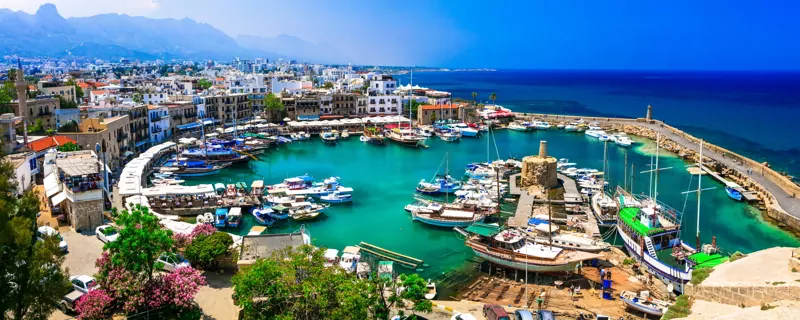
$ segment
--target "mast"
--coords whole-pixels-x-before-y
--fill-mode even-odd
[[[628,157],[627,150],[624,155],[624,171],[623,180],[624,178],[623,189],[626,190],[627,190],[628,186],[628,175],[627,171]]]
[[[660,143],[659,145],[660,139],[660,133],[657,133],[656,148],[655,165],[655,169],[658,170],[659,159]],[[658,187],[658,172],[656,171],[655,173],[653,189],[653,198],[655,203],[657,203]]]
[[[552,218],[551,203],[549,197],[549,190],[545,189],[546,195],[545,193],[546,200],[547,198],[548,218],[548,232],[549,244],[552,250],[552,222],[553,224]]]
[[[608,141],[604,141],[604,150],[603,167],[603,171],[602,180],[601,178],[602,183],[601,190],[605,191],[605,185],[607,169],[607,157]]]
[[[700,206],[701,202],[700,199],[702,188],[701,183],[702,179],[703,153],[702,155],[703,145],[703,141],[701,138],[700,143],[700,147],[698,163],[698,169],[700,170],[698,173],[698,180],[697,203],[697,211],[696,234],[696,249],[700,251]]]
[[[487,163],[491,163],[490,156],[490,143],[491,127],[488,128],[487,137]]]
[[[653,193],[653,177],[654,161],[654,157],[652,153],[651,153],[650,157],[649,172],[650,172],[648,186],[648,194],[652,199]]]

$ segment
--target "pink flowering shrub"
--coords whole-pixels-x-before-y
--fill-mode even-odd
[[[201,286],[206,284],[206,281],[199,271],[189,267],[184,267],[177,269],[162,277],[158,277],[149,283],[146,289],[147,303],[148,308],[155,308],[167,305],[175,306],[183,308],[187,308],[191,307],[194,298]]]
[[[113,303],[113,298],[102,289],[96,289],[89,292],[80,298],[76,303],[76,310],[78,314],[78,319],[85,320],[100,320],[109,318],[110,308]]]
[[[173,233],[172,238],[174,243],[177,248],[184,248],[188,246],[194,238],[189,234],[177,233]]]
[[[213,226],[209,224],[199,224],[194,228],[190,234],[191,238],[193,239],[198,236],[200,235],[204,235],[209,236],[214,233],[218,230]]]

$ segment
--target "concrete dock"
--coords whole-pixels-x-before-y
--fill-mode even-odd
[[[748,201],[756,201],[757,197],[755,193],[751,191],[747,191],[739,185],[724,178],[718,173],[713,171],[705,166],[701,166],[702,170],[704,171],[714,178],[722,183],[727,187],[733,188],[741,192],[744,199]]]

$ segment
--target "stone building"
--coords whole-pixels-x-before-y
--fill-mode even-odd
[[[121,169],[124,159],[132,156],[133,144],[130,143],[129,120],[127,115],[105,118],[87,118],[82,120],[78,125],[78,133],[64,133],[78,142],[76,143],[85,150],[94,150],[96,144],[105,144],[106,149],[105,154],[105,160],[107,165],[113,170]],[[102,161],[102,154],[100,158]]]
[[[150,140],[148,126],[148,112],[147,105],[124,105],[112,108],[112,116],[128,116],[129,122],[129,129],[130,136],[129,145],[129,150],[137,153],[145,151]]]
[[[38,81],[38,90],[41,94],[46,95],[54,95],[60,96],[66,100],[69,101],[77,102],[77,98],[74,86],[65,84],[60,82],[50,81]]]
[[[6,105],[7,110],[12,110],[15,115],[26,117],[28,124],[33,124],[37,119],[41,119],[44,128],[56,128],[55,111],[60,109],[60,100],[56,97],[44,97],[46,98],[26,99],[25,110],[20,110],[20,100],[15,100]]]
[[[344,92],[342,93],[333,93],[333,100],[332,109],[330,114],[335,115],[345,115],[352,116],[358,114],[357,109],[358,97],[362,95],[355,93]]]
[[[558,186],[557,171],[557,159],[548,155],[547,145],[547,141],[540,141],[540,147],[539,154],[535,156],[527,156],[522,159],[522,165],[520,187],[527,189],[532,187],[542,189],[546,189],[553,188]]]
[[[203,97],[203,104],[205,105],[206,117],[213,118],[226,125],[232,125],[235,118],[238,121],[246,121],[252,117],[252,111],[248,97],[248,94],[242,94],[236,94],[216,95]]]
[[[298,120],[318,120],[320,114],[321,100],[319,96],[315,95],[304,95],[306,96],[298,97],[295,101],[295,117],[290,116],[290,118],[294,118]]]
[[[45,156],[45,166],[52,166],[52,170],[45,170],[50,173],[44,178],[44,186],[46,195],[50,200],[55,213],[63,214],[71,227],[77,231],[89,231],[103,224],[103,215],[104,181],[101,163],[94,151],[88,150],[61,153],[53,150]]]
[[[198,119],[197,114],[197,109],[191,101],[181,101],[179,102],[172,102],[161,104],[167,107],[170,117],[170,130],[172,130],[173,135],[178,133],[184,125],[196,123]]]

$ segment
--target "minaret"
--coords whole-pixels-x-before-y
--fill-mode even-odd
[[[27,147],[28,141],[27,126],[28,116],[29,118],[26,98],[27,100],[27,84],[24,79],[24,74],[19,57],[17,59],[18,64],[16,72],[16,81],[15,81],[17,93],[18,103],[19,116],[23,116],[23,124],[24,146]]]
[[[652,106],[650,105],[649,104],[647,108],[646,119],[647,121],[651,121],[652,119]]]

